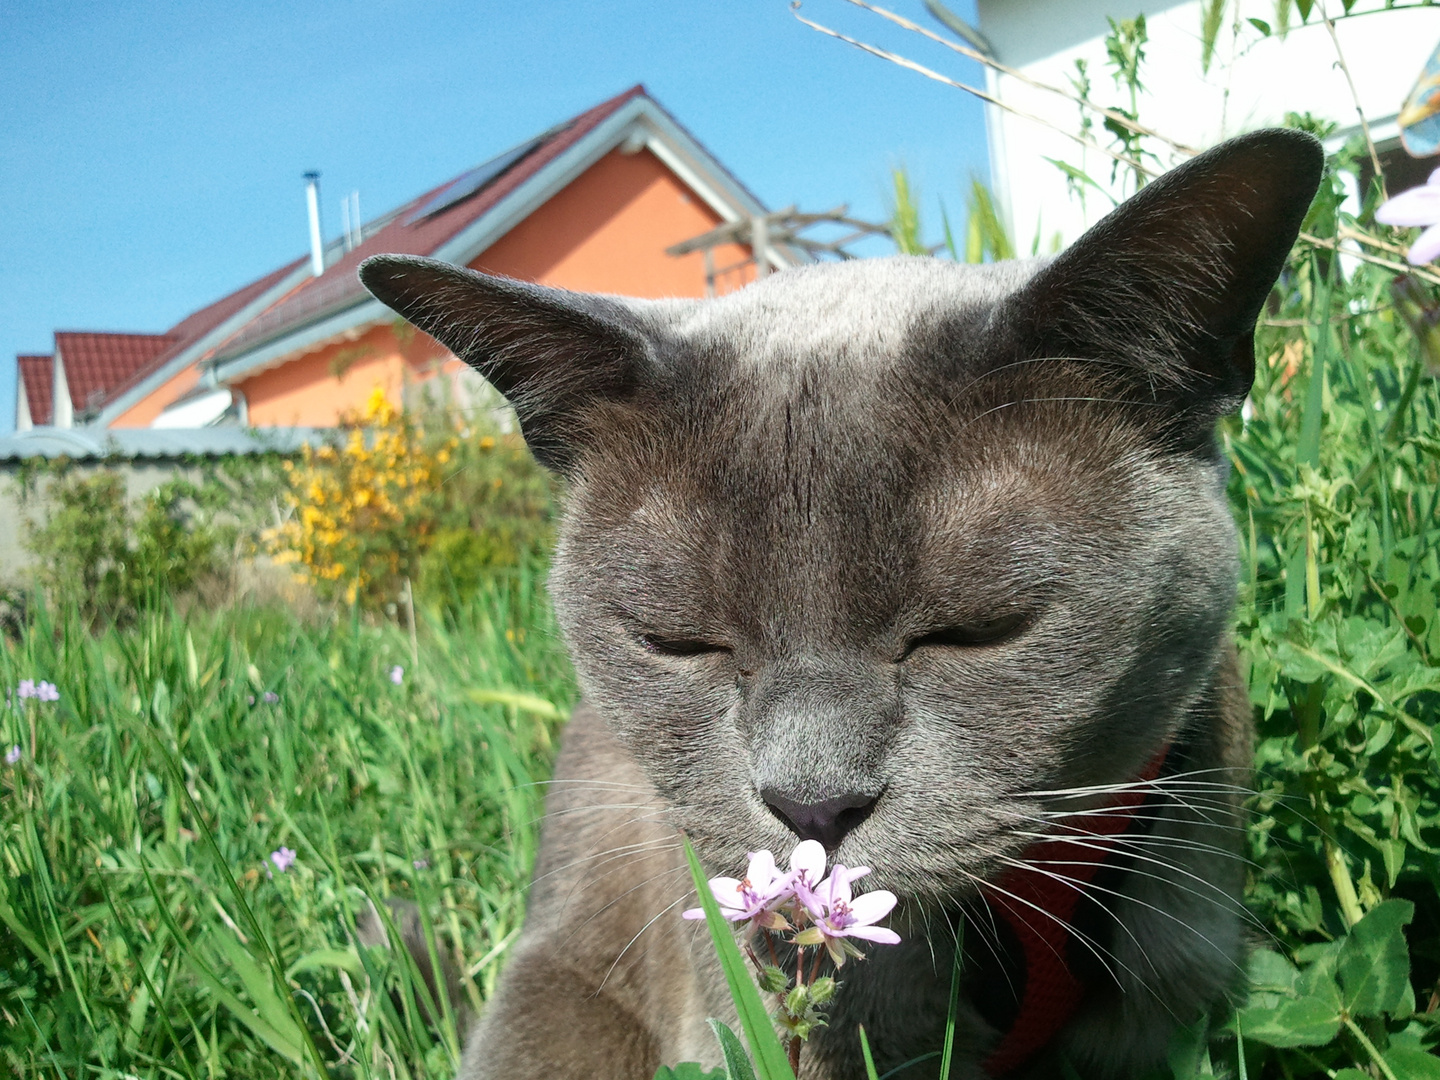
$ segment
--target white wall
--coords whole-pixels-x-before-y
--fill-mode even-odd
[[[1126,92],[1115,86],[1105,60],[1106,14],[1123,19],[1145,12],[1150,40],[1141,76],[1149,91],[1140,98],[1140,122],[1200,149],[1235,134],[1280,122],[1287,111],[1308,112],[1354,130],[1358,125],[1354,104],[1328,32],[1313,14],[1309,26],[1293,24],[1286,38],[1264,38],[1243,19],[1253,16],[1275,24],[1274,0],[1231,0],[1208,75],[1201,71],[1202,0],[978,0],[979,25],[995,47],[1000,61],[1038,80],[1067,88],[1078,57],[1088,61],[1093,100],[1104,105],[1127,104]],[[1019,247],[1027,251],[1038,230],[1047,241],[1057,229],[1068,243],[1112,206],[1099,192],[1090,192],[1083,207],[1068,191],[1064,176],[1044,158],[1058,158],[1085,169],[1096,181],[1110,181],[1110,160],[1061,134],[1078,131],[1079,109],[1074,102],[992,73],[989,87],[996,96],[1061,128],[1062,132],[989,106],[992,179]],[[1440,7],[1363,15],[1337,21],[1337,34],[1368,119],[1378,138],[1395,136],[1394,116],[1440,38]],[[1111,143],[1097,116],[1093,135],[1103,146]],[[1360,0],[1356,12],[1382,8],[1383,0]],[[1166,168],[1182,158],[1161,151]],[[1241,18],[1238,38],[1233,30],[1237,1]]]

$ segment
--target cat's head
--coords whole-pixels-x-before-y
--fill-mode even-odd
[[[977,267],[907,257],[790,269],[716,301],[643,301],[565,293],[414,258],[378,256],[360,271],[369,290],[481,371],[514,405],[536,457],[567,476],[570,490],[552,573],[553,597],[585,694],[639,760],[711,865],[733,870],[751,849],[789,850],[797,834],[820,836],[843,863],[875,866],[875,883],[918,896],[963,893],[1022,846],[1043,791],[1128,781],[1186,725],[1219,662],[1235,589],[1235,545],[1212,426],[1242,402],[1253,377],[1253,327],[1317,185],[1323,156],[1316,141],[1296,132],[1267,131],[1228,142],[1155,181],[1055,259]]]

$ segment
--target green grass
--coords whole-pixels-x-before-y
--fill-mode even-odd
[[[20,640],[0,646],[0,688],[40,678],[59,685],[60,701],[0,704],[0,743],[22,747],[21,761],[0,774],[0,1075],[76,1077],[452,1076],[459,1047],[451,1015],[433,1037],[421,1019],[424,998],[409,966],[382,949],[357,950],[352,930],[369,897],[399,896],[421,900],[433,949],[449,951],[466,974],[463,991],[472,1010],[486,997],[519,927],[542,795],[558,721],[574,699],[571,677],[539,586],[523,580],[484,591],[451,625],[422,625],[414,644],[404,630],[347,619],[317,629],[274,609],[146,617],[126,631],[91,636],[77,618],[41,619]],[[284,846],[298,853],[288,872],[277,873],[267,857]],[[399,687],[388,676],[395,664],[406,669]]]

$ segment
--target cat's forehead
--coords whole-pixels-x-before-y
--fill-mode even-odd
[[[775,274],[744,289],[712,301],[687,307],[673,323],[673,329],[682,339],[699,346],[719,346],[743,365],[772,368],[808,358],[849,359],[858,363],[881,363],[900,354],[919,326],[990,308],[1033,276],[1043,259],[971,266],[916,256],[808,265]]]

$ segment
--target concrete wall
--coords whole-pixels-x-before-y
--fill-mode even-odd
[[[0,462],[0,585],[27,585],[30,580],[34,558],[25,546],[29,523],[44,524],[51,504],[44,494],[49,477],[42,477],[37,484],[38,491],[24,495],[18,478],[21,472],[19,462]],[[111,464],[77,463],[71,467],[77,475],[90,475],[103,470],[116,471],[124,477],[128,497],[135,499],[177,477],[200,481],[199,471],[175,461],[160,460],[151,462],[122,462]]]

